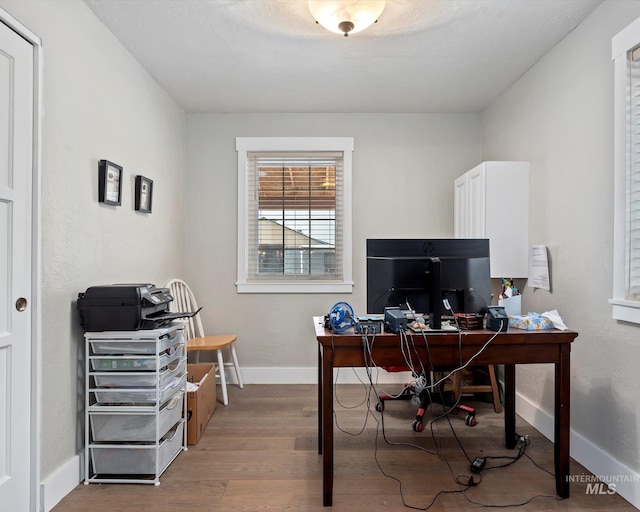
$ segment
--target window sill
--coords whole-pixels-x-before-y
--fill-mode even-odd
[[[610,299],[609,302],[613,308],[612,313],[612,317],[616,320],[633,323],[640,324],[640,302],[624,300],[625,299]]]
[[[293,283],[270,282],[262,283],[244,283],[236,283],[238,293],[332,293],[352,293],[353,289],[353,282],[327,282],[307,283],[309,282]]]

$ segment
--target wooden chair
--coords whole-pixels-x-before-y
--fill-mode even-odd
[[[225,372],[226,367],[234,367],[239,387],[243,389],[243,383],[234,344],[237,338],[235,334],[211,335],[205,335],[199,312],[193,317],[188,319],[188,323],[186,327],[187,343],[187,352],[195,352],[195,362],[199,361],[199,351],[216,351],[218,364],[216,376],[220,378],[221,387],[223,396],[223,404],[228,406],[228,397]],[[171,304],[171,311],[196,311],[198,307],[194,294],[186,283],[179,279],[172,279],[165,284],[165,288],[169,288],[174,299]],[[231,356],[231,361],[225,362],[223,354],[227,348]]]
[[[485,392],[492,393],[493,403],[495,412],[498,413],[502,412],[502,404],[501,404],[498,390],[496,374],[494,365],[486,365],[490,383],[488,384],[464,384],[461,371],[455,373],[453,377],[454,387],[454,394],[456,401],[460,395],[466,393],[481,393]]]

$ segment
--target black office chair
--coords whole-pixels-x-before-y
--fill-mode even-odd
[[[399,400],[403,401],[416,399],[419,404],[415,420],[412,425],[414,432],[422,432],[424,428],[424,416],[428,407],[433,404],[441,404],[445,410],[465,413],[464,421],[467,426],[475,426],[477,422],[475,415],[475,409],[467,405],[460,404],[456,397],[455,390],[444,390],[442,383],[439,390],[429,391],[430,379],[429,375],[421,375],[413,373],[416,380],[426,383],[425,385],[414,384],[412,383],[406,384],[402,392],[397,395],[382,394],[378,396],[378,402],[375,407],[378,412],[383,412],[385,407],[385,401],[394,400]],[[411,367],[405,366],[392,366],[383,368],[387,372],[399,372],[412,371]]]

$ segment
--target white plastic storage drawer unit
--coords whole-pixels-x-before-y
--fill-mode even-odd
[[[152,483],[159,485],[160,476],[181,450],[187,450],[186,427],[186,349],[182,323],[175,323],[163,328],[150,330],[89,332],[85,333],[86,349],[85,477],[85,483],[98,482],[125,483]]]

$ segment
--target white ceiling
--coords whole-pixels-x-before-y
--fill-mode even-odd
[[[377,24],[347,38],[330,32],[315,23],[308,10],[307,0],[84,0],[91,9],[181,107],[190,112],[465,112],[482,110],[514,82],[596,8],[603,0],[389,0]]]

